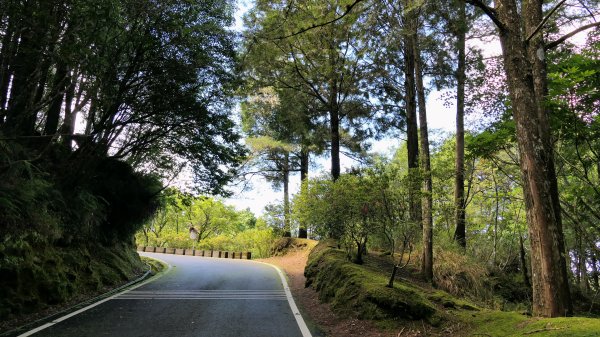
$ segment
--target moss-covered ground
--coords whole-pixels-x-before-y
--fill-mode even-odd
[[[2,330],[2,323],[45,310],[50,307],[88,296],[97,295],[118,284],[122,284],[139,276],[147,269],[132,246],[124,244],[105,246],[93,243],[73,245],[66,247],[50,244],[40,237],[30,235],[23,237],[7,237],[0,244],[0,330]]]
[[[408,281],[412,278],[396,278],[393,289],[386,287],[390,270],[354,264],[349,261],[345,252],[337,248],[333,241],[325,241],[316,246],[311,253],[305,271],[306,283],[318,292],[320,300],[329,303],[334,310],[343,316],[351,316],[374,321],[378,326],[389,329],[408,331],[403,327],[412,327],[427,324],[426,330],[430,336],[529,336],[600,336],[600,319],[579,317],[547,319],[533,318],[517,312],[506,312],[483,309],[467,300],[456,297],[418,282]]]
[[[476,313],[457,313],[458,317],[468,323],[470,327],[469,333],[464,335],[499,337],[533,336],[540,337],[596,337],[600,336],[600,319],[594,318],[576,317],[554,318],[534,318],[515,312],[505,312],[484,310]]]

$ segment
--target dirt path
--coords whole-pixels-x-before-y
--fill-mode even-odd
[[[280,256],[259,260],[276,265],[285,271],[288,276],[289,285],[296,302],[301,308],[303,315],[310,321],[317,325],[326,336],[331,337],[346,337],[350,336],[373,337],[385,337],[408,336],[398,331],[384,331],[377,328],[370,322],[351,318],[342,318],[333,313],[329,305],[325,303],[321,303],[318,298],[318,294],[311,288],[304,288],[305,281],[304,272],[309,252],[305,250],[300,251],[292,251],[284,256]]]

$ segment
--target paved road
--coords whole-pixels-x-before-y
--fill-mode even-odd
[[[301,330],[286,296],[280,277],[272,266],[250,261],[219,259],[174,255],[141,253],[162,260],[174,266],[164,276],[125,293],[38,332],[32,336],[67,337],[131,336],[158,337],[174,336],[247,337],[303,337]]]

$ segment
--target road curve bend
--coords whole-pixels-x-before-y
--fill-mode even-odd
[[[77,337],[98,337],[102,336],[121,337],[174,337],[312,337],[293,301],[281,272],[273,266],[253,261],[209,258],[165,254],[139,253],[166,262],[172,267],[161,277],[111,297],[106,300],[83,309],[78,312],[56,320],[20,336]]]

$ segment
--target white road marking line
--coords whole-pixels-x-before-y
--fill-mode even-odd
[[[272,267],[277,271],[279,275],[285,291],[287,299],[293,314],[299,327],[303,337],[313,337],[296,305],[284,275],[282,271],[277,266],[267,263],[257,261],[253,261],[260,263],[268,265]]]
[[[286,297],[278,298],[249,298],[235,297],[227,298],[217,297],[209,298],[211,297],[203,298],[178,297],[160,298],[154,298],[150,297],[146,298],[134,298],[124,297],[120,297],[113,300],[255,300],[253,301],[260,300],[277,300],[284,301],[288,299]]]
[[[30,336],[36,333],[56,324],[83,312],[93,308],[110,300],[114,299],[123,294],[129,291],[140,287],[161,277],[167,273],[172,269],[172,266],[164,261],[160,260],[168,266],[167,270],[156,275],[141,283],[109,297],[100,301],[95,303],[52,321],[34,329],[24,333],[17,337],[25,337]]]
[[[147,299],[151,300],[170,299],[187,299],[191,300],[214,299],[227,299],[250,300],[283,300],[288,299],[284,291],[242,290],[177,290],[171,291],[167,290],[159,291],[135,291],[135,290],[116,297],[115,299]]]
[[[257,261],[247,260],[234,260],[237,261],[253,262],[268,265],[276,270],[280,277],[288,303],[293,313],[300,330],[303,337],[312,337],[312,336],[295,303],[292,295],[284,275],[280,269],[276,266],[271,264]],[[18,336],[19,337],[27,337],[74,316],[82,312],[86,311],[112,299],[118,299],[119,296],[142,286],[158,278],[156,275],[148,280],[103,300],[92,304],[86,307],[41,326]],[[167,265],[168,269],[164,272],[158,274],[160,278],[172,269],[172,265],[153,256],[152,258],[159,260]]]

